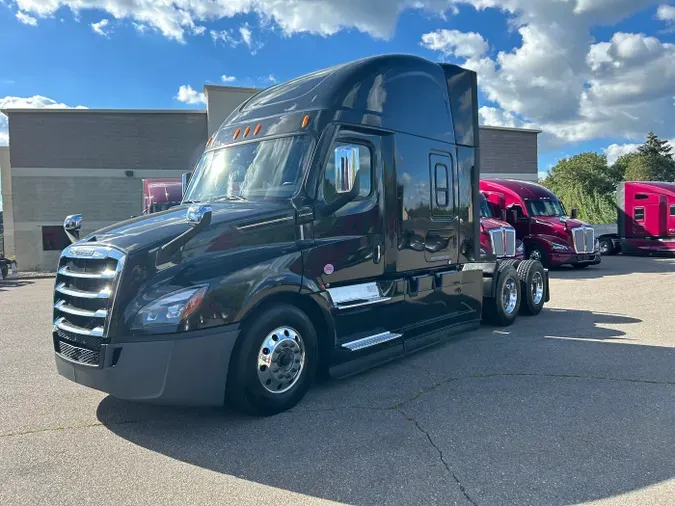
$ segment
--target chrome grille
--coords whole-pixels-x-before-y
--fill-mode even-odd
[[[514,228],[510,227],[502,227],[490,230],[491,245],[492,247],[493,253],[497,258],[510,257],[515,257],[516,251],[516,232]]]
[[[505,252],[507,257],[515,257],[516,253],[516,232],[514,228],[510,227],[506,228],[505,226],[504,230],[505,238]]]
[[[576,252],[586,254],[594,252],[595,246],[595,230],[591,227],[583,226],[572,229],[572,233],[574,246]]]
[[[505,253],[504,239],[503,228],[496,229],[490,230],[490,234],[491,242],[493,253],[496,257],[503,257]]]
[[[54,325],[55,351],[67,358],[92,365],[97,364],[101,345],[106,339],[114,297],[126,257],[123,253],[110,247],[95,245],[79,245],[75,244],[65,249],[60,258],[55,285],[54,304]]]

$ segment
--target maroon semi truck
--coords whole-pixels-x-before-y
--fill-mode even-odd
[[[499,260],[510,259],[524,259],[524,243],[520,240],[516,238],[516,230],[505,219],[506,215],[505,211],[500,214],[499,217],[495,216],[484,194],[480,193],[480,250],[481,258],[488,258],[493,257]]]
[[[643,182],[631,181],[618,184],[617,192],[617,231],[599,236],[600,251],[604,255],[612,255],[620,252],[624,254],[675,254],[675,182]]]
[[[151,214],[156,212],[163,211],[180,204],[182,200],[182,178],[156,178],[152,179],[143,179],[143,185],[144,203],[143,210],[143,214]]]
[[[568,216],[563,205],[551,191],[536,183],[509,179],[486,178],[480,180],[480,191],[484,194],[493,213],[498,216],[505,212],[507,219],[516,230],[516,237],[523,242],[527,258],[541,261],[545,267],[555,267],[563,265],[571,265],[578,269],[601,263],[599,242],[595,237],[595,229],[577,218],[577,209],[571,209],[571,216]]]

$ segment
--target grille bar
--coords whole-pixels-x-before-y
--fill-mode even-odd
[[[505,244],[506,250],[505,252],[507,257],[515,257],[516,253],[516,231],[512,228],[508,228],[504,227],[505,240]]]
[[[572,234],[575,252],[578,253],[593,253],[595,248],[595,230],[591,227],[582,226],[572,229]]]
[[[75,297],[90,299],[106,299],[110,298],[111,293],[108,288],[104,288],[97,293],[95,292],[91,292],[69,287],[67,287],[65,283],[61,283],[56,287],[56,291],[57,291],[63,294]]]
[[[100,363],[100,352],[74,346],[66,342],[60,341],[57,346],[58,346],[57,352],[61,355],[71,360],[84,364],[92,366],[98,366]]]
[[[108,313],[107,309],[97,309],[96,311],[92,311],[75,307],[69,305],[63,300],[59,300],[54,306],[54,308],[62,312],[74,315],[79,316],[94,318],[106,318]]]
[[[65,275],[63,276],[85,279],[114,279],[116,275],[116,271],[111,270],[107,270],[99,273],[75,272],[71,270],[65,265],[58,270],[58,274]]]
[[[66,321],[65,318],[58,318],[54,323],[57,328],[67,332],[83,335],[97,337],[102,337],[104,331],[102,326],[99,326],[92,329],[89,329],[73,325]]]

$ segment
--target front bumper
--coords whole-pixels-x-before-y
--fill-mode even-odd
[[[224,404],[226,380],[230,358],[239,330],[237,324],[182,334],[152,336],[152,340],[124,342],[102,345],[100,366],[89,365],[74,361],[56,353],[56,366],[59,374],[75,382],[107,393],[121,399],[168,405],[203,406],[219,406]]]
[[[584,264],[595,265],[601,263],[601,256],[599,252],[590,254],[562,253],[552,252],[550,262],[552,266],[571,265],[579,265]]]

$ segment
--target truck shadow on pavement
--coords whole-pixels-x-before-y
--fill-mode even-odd
[[[357,504],[569,504],[616,496],[675,477],[675,460],[671,457],[675,442],[675,348],[630,344],[630,335],[642,321],[626,316],[585,311],[547,309],[538,318],[520,318],[514,326],[498,331],[488,327],[348,379],[321,383],[293,410],[270,418],[251,418],[213,409],[174,409],[130,403],[107,397],[98,405],[98,419],[117,436],[168,457],[223,474],[307,496]]]
[[[642,256],[620,256],[603,256],[600,264],[589,266],[583,269],[577,269],[570,266],[563,266],[548,270],[551,278],[577,280],[594,279],[615,276],[627,276],[636,273],[669,275],[675,273],[675,258],[662,258]]]
[[[8,279],[10,280],[0,280],[0,292],[7,291],[13,288],[17,288],[34,283],[32,281],[14,280]]]

